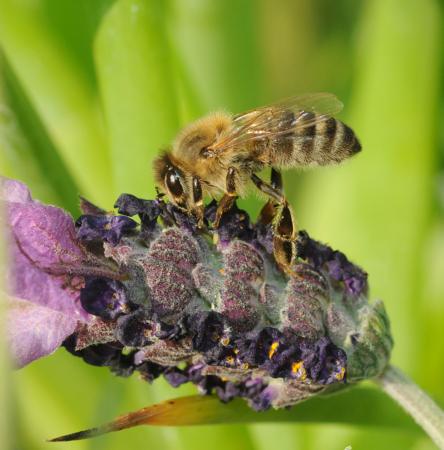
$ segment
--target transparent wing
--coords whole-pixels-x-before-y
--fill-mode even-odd
[[[298,133],[305,128],[313,126],[317,123],[327,120],[342,109],[343,105],[332,93],[313,93],[290,98],[268,106],[256,109],[234,116],[233,126],[228,133],[212,146],[213,151],[223,151],[229,148],[242,146],[246,142],[285,135],[289,134],[298,129]]]

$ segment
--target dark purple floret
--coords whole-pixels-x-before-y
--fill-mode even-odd
[[[103,278],[87,278],[85,284],[80,293],[80,300],[83,308],[89,313],[103,318],[104,319],[111,320],[122,314],[126,309],[126,298],[125,287],[120,281]]]
[[[241,397],[250,400],[252,408],[258,411],[263,411],[271,407],[271,402],[275,396],[273,389],[267,389],[268,384],[260,378],[251,378],[239,383],[228,381],[214,388],[216,394],[222,402],[226,403],[237,397]]]
[[[172,324],[168,324],[159,320],[158,319],[159,329],[155,334],[157,338],[164,340],[165,339],[175,341],[179,340],[182,338],[186,337],[187,333],[187,326],[184,320],[180,320],[177,322]]]
[[[260,366],[273,357],[275,352],[281,347],[284,341],[284,336],[277,328],[267,327],[257,332],[248,333],[246,337],[238,339],[236,343],[239,349],[239,356],[240,360],[254,366]]]
[[[249,242],[254,238],[254,229],[250,222],[249,216],[247,212],[238,208],[237,204],[235,203],[230,210],[225,213],[221,218],[217,232],[221,244],[226,244],[237,238]],[[216,216],[217,204],[214,200],[207,207],[205,211],[205,216],[210,222],[214,222]]]
[[[135,369],[134,358],[134,353],[126,354],[119,352],[116,356],[111,362],[110,367],[112,373],[118,376],[125,377],[129,377],[133,373]]]
[[[76,350],[75,337],[69,337],[63,344],[68,351],[74,355],[80,357],[89,364],[97,366],[111,366],[121,354],[121,346],[110,344],[101,344],[93,345],[81,350]]]
[[[195,383],[203,394],[207,395],[211,394],[214,390],[216,393],[225,387],[226,382],[222,380],[218,377],[213,375],[207,375],[201,377],[200,381],[196,382],[194,380],[194,385]]]
[[[170,367],[163,373],[164,377],[168,382],[170,385],[176,388],[185,383],[189,381],[189,377],[185,370],[175,367]]]
[[[301,343],[301,359],[304,363],[304,367],[310,379],[321,384],[328,384],[340,381],[344,381],[344,373],[340,370],[346,366],[346,355],[344,351],[333,344],[329,337],[324,337],[313,343],[305,341]]]
[[[348,293],[355,296],[359,295],[367,289],[367,274],[358,267],[350,262],[348,260],[342,252],[335,251],[331,260],[326,263],[329,271],[329,275],[334,279],[338,281],[343,281]]]
[[[145,381],[152,382],[161,375],[169,368],[149,361],[146,361],[136,367],[136,371],[140,372],[141,376]]]
[[[229,381],[224,384],[225,385],[215,387],[215,392],[216,394],[222,402],[226,403],[241,395],[241,389],[240,384],[237,384]]]
[[[184,229],[192,233],[196,232],[198,229],[198,222],[196,217],[180,209],[172,203],[164,203],[161,212],[161,217],[164,222],[167,226],[176,226]]]
[[[204,375],[202,375],[202,371],[206,364],[202,363],[198,363],[187,367],[187,374],[191,382],[195,383],[196,384],[201,381],[204,377]]]
[[[137,215],[140,217],[142,224],[150,228],[154,227],[158,218],[161,214],[162,208],[165,204],[160,200],[148,200],[137,198],[136,196],[129,194],[121,194],[115,203],[114,208],[117,208],[119,213],[128,216],[133,216]]]
[[[197,351],[205,353],[208,352],[218,345],[224,331],[224,324],[222,314],[212,311],[203,311],[192,315],[187,321],[189,333],[192,337],[193,347]]]
[[[343,254],[339,252],[334,252],[331,257],[327,262],[328,271],[330,276],[334,279],[338,281],[342,281],[344,276],[344,268],[349,264],[347,260]]]
[[[151,328],[143,313],[144,312],[136,311],[130,314],[121,316],[117,320],[117,326],[116,337],[121,344],[132,347],[143,347],[149,343],[148,335]]]
[[[367,282],[366,278],[363,277],[358,274],[357,276],[353,276],[344,279],[344,283],[349,294],[350,294],[354,296],[359,296],[359,295],[367,290]]]
[[[135,367],[134,360],[134,353],[126,354],[122,354],[122,345],[116,342],[112,343],[91,345],[80,350],[76,350],[77,340],[75,335],[72,335],[64,341],[63,346],[72,354],[81,358],[88,364],[96,366],[108,366],[112,373],[119,376],[126,377],[130,376],[134,371]]]
[[[291,377],[292,373],[292,365],[301,359],[301,351],[299,345],[299,343],[295,342],[290,345],[286,346],[282,351],[278,351],[270,360],[265,362],[262,367],[269,372],[272,377],[282,377],[287,378]]]
[[[90,346],[85,349],[80,351],[82,357],[84,361],[91,365],[104,366],[110,366],[113,362],[116,357],[120,354],[120,350],[110,345],[104,344],[99,344],[97,345]]]
[[[297,247],[298,256],[313,264],[316,269],[322,269],[325,264],[331,278],[337,281],[344,282],[346,290],[350,295],[357,296],[367,291],[367,273],[357,266],[349,261],[345,255],[341,252],[335,251],[326,245],[313,240],[309,236],[305,231],[301,231],[298,236]]]
[[[300,258],[308,260],[310,262],[317,268],[321,267],[323,264],[332,259],[334,251],[328,246],[316,241],[312,240],[306,231],[303,230],[299,232],[297,240],[297,254]]]
[[[217,387],[222,387],[225,383],[218,377],[210,375],[203,375],[202,371],[205,366],[203,363],[198,363],[193,365],[189,365],[183,370],[180,372],[187,377],[189,381],[198,386],[201,392],[205,394],[211,394],[213,390]],[[174,376],[173,379],[174,382]]]
[[[246,378],[245,380],[237,382],[227,380],[223,380],[218,376],[202,374],[203,364],[188,365],[185,369],[170,368],[166,369],[164,373],[165,377],[174,387],[189,381],[197,385],[202,393],[207,394],[215,393],[222,402],[228,402],[237,397],[242,397],[250,400],[254,409],[259,411],[267,409],[271,406],[271,402],[275,397],[275,393],[273,388],[267,388],[268,384],[260,378]]]
[[[70,353],[76,356],[80,356],[80,352],[76,351],[77,337],[78,336],[74,333],[69,336],[63,341],[62,346]]]
[[[275,389],[271,386],[269,386],[265,383],[261,381],[261,390],[253,395],[248,396],[252,402],[250,403],[252,408],[257,411],[264,411],[270,408],[272,404],[272,401],[276,398],[277,394]]]
[[[77,235],[79,239],[86,242],[97,241],[105,241],[115,246],[120,241],[121,237],[129,233],[137,227],[137,222],[126,216],[102,215],[81,215],[76,222]]]
[[[112,344],[98,344],[89,346],[81,350],[76,350],[77,338],[75,334],[73,334],[63,341],[63,346],[72,354],[81,358],[89,364],[97,366],[110,366],[113,362],[121,354],[121,346]]]

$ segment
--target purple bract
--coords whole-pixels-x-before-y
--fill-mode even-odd
[[[11,300],[12,307],[9,311],[7,333],[15,363],[19,367],[52,352],[59,347],[66,337],[73,333],[78,323],[88,321],[88,315],[79,302],[80,290],[83,284],[83,278],[75,275],[75,269],[82,265],[83,251],[78,242],[72,218],[60,208],[44,205],[32,199],[29,191],[24,184],[13,180],[1,179],[0,199],[7,216],[7,233],[9,240],[10,267],[7,277],[7,287]]]

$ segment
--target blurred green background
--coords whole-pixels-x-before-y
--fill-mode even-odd
[[[36,198],[65,207],[77,216],[77,192],[109,209],[120,192],[128,192],[148,198],[154,194],[150,163],[160,148],[167,146],[182,125],[217,107],[237,112],[296,94],[317,91],[333,91],[346,105],[342,117],[362,139],[363,151],[356,159],[337,167],[285,174],[286,190],[294,206],[300,227],[309,230],[312,236],[342,250],[369,271],[373,298],[383,298],[392,321],[395,343],[393,361],[440,401],[444,400],[444,259],[443,88],[442,61],[444,44],[442,2],[431,0],[167,0],[0,0],[0,173],[26,181]],[[160,380],[149,386],[134,376],[129,379],[115,378],[106,369],[89,366],[61,350],[9,376],[8,409],[0,406],[12,426],[11,447],[17,449],[138,449],[341,450],[350,444],[355,449],[433,449],[426,436],[378,429],[327,425],[265,425],[180,428],[138,428],[94,440],[58,445],[44,442],[49,437],[87,427],[162,399],[193,392],[193,388],[174,390]],[[261,207],[256,199],[243,202],[253,214]]]

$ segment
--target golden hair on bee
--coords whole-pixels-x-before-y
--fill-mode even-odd
[[[173,155],[194,165],[202,156],[207,157],[208,148],[216,144],[224,135],[228,133],[232,125],[232,115],[226,112],[218,111],[210,114],[188,125],[180,132],[174,142],[172,151]]]

